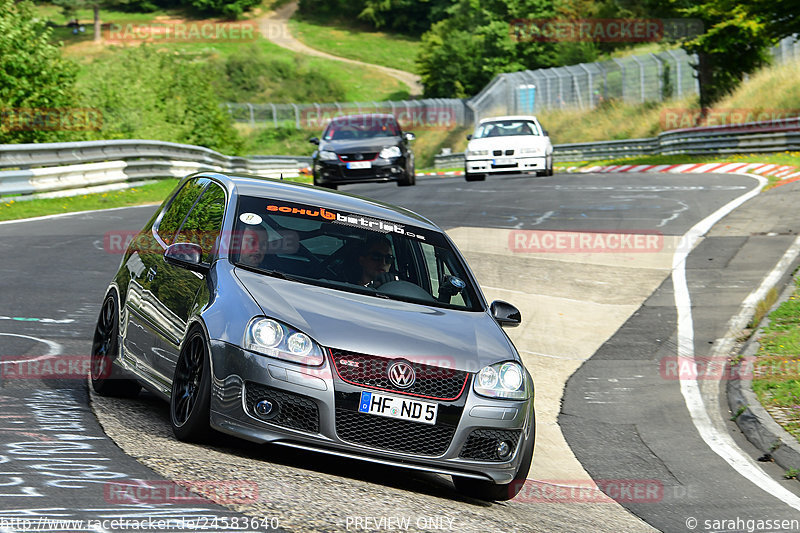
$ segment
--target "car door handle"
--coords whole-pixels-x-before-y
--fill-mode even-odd
[[[156,269],[157,268],[151,267],[148,272],[147,276],[147,280],[150,281],[152,281],[156,275],[157,272]]]

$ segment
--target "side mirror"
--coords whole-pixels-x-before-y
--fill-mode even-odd
[[[501,300],[496,300],[490,304],[491,314],[501,327],[517,327],[521,322],[521,312],[513,305]]]
[[[416,137],[414,133],[410,132],[405,132],[404,135],[405,140],[410,141],[412,141],[416,139]]]
[[[308,140],[311,144],[319,145],[320,143],[320,142],[319,138],[315,137],[313,137]]]
[[[209,270],[209,265],[202,262],[202,249],[199,244],[191,243],[174,243],[167,248],[164,253],[164,258],[167,263],[183,268],[203,274],[206,274]]]
[[[547,130],[546,129],[542,129],[542,132],[543,136],[548,136],[549,138],[549,134]]]
[[[466,137],[467,140],[471,140],[472,138],[472,134],[468,134]]]

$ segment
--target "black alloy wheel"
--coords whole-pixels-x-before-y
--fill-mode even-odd
[[[137,381],[129,379],[111,379],[113,364],[119,353],[119,316],[117,300],[115,293],[111,292],[107,296],[103,303],[97,322],[92,345],[91,358],[91,380],[93,389],[99,394],[105,396],[128,397],[136,396],[142,388]]]
[[[209,424],[210,408],[210,368],[207,344],[204,334],[200,328],[193,328],[186,340],[179,356],[174,375],[170,400],[170,416],[172,428],[175,435],[179,440],[198,442],[205,440],[211,433]]]

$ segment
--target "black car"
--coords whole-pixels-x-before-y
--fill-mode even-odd
[[[367,114],[336,117],[328,124],[321,139],[314,137],[308,141],[319,146],[313,154],[313,176],[315,185],[335,189],[341,184],[394,181],[400,186],[410,186],[415,184],[415,174],[414,155],[408,143],[416,138],[413,133],[402,131],[394,116],[387,114]]]

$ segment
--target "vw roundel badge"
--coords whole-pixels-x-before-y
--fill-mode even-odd
[[[388,376],[391,383],[395,386],[401,389],[406,389],[410,387],[414,384],[416,377],[415,372],[411,364],[405,361],[396,361],[389,366],[388,371]]]

